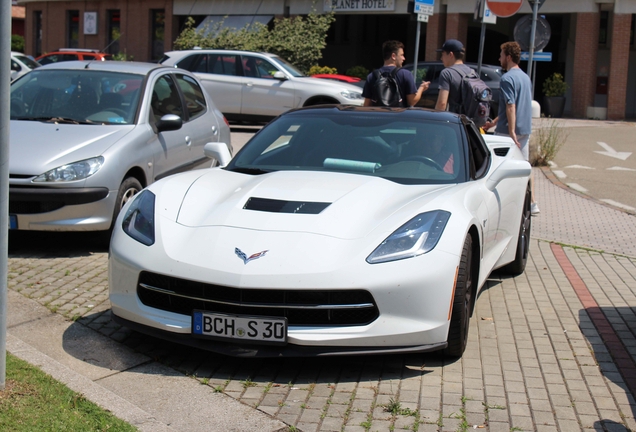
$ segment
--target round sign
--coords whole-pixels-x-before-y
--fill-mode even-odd
[[[530,47],[532,20],[532,15],[525,15],[516,22],[513,33],[515,42],[518,42],[523,51],[529,51]],[[534,51],[540,51],[546,47],[551,37],[551,28],[548,22],[545,18],[538,15],[536,25],[535,32]]]
[[[518,12],[522,5],[522,0],[486,0],[488,8],[490,9],[492,13],[498,17],[504,18],[509,17],[513,15]]]

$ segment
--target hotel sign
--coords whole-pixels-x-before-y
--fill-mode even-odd
[[[324,11],[345,12],[353,12],[360,11],[358,12],[377,11],[395,11],[395,0],[324,0]]]

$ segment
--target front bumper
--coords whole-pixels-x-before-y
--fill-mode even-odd
[[[87,188],[61,188],[27,187],[9,186],[9,214],[15,217],[17,223],[14,229],[21,230],[62,231],[97,231],[110,229],[116,199],[117,191],[110,191],[106,188],[101,187]]]
[[[109,287],[112,312],[115,320],[130,328],[165,339],[209,350],[237,356],[320,355],[415,352],[443,349],[447,341],[451,300],[459,257],[441,250],[434,250],[418,257],[387,263],[371,265],[364,260],[371,250],[360,252],[359,242],[306,234],[258,232],[225,227],[192,228],[170,223],[171,233],[157,236],[156,243],[148,247],[132,239],[116,226],[111,244],[109,267]],[[247,345],[242,341],[221,342],[194,338],[191,334],[191,313],[169,311],[143,304],[138,295],[139,277],[144,270],[187,281],[195,281],[239,289],[312,290],[366,290],[371,294],[380,314],[371,322],[354,325],[338,324],[330,325],[290,324],[288,328],[288,344],[283,347]],[[234,255],[233,245],[250,242],[249,251],[263,250],[263,236],[272,249],[268,256],[246,265]],[[327,250],[331,252],[306,260],[306,250]],[[228,254],[228,262],[221,262],[218,254]],[[165,219],[159,218],[158,225],[165,223]],[[237,243],[229,244],[226,237]]]

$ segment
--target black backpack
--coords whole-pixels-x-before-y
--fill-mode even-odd
[[[402,96],[400,90],[399,84],[396,77],[397,73],[400,68],[395,67],[389,72],[382,72],[378,69],[373,72],[375,79],[372,89],[372,101],[374,106],[399,107],[403,107],[404,105]]]
[[[492,99],[492,90],[477,75],[472,69],[469,75],[464,72],[456,68],[452,67],[450,69],[456,71],[462,78],[460,88],[460,104],[449,108],[456,108],[451,110],[460,114],[464,114],[473,120],[476,126],[480,127],[484,125],[489,118],[490,112],[490,107]]]

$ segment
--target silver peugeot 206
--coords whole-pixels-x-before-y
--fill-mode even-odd
[[[210,166],[211,160],[204,155],[203,146],[209,142],[225,142],[231,151],[229,125],[196,77],[187,71],[154,64],[133,62],[98,62],[72,61],[40,67],[11,83],[10,128],[9,229],[14,230],[72,231],[108,231],[124,203],[144,187],[163,177],[199,166]]]

